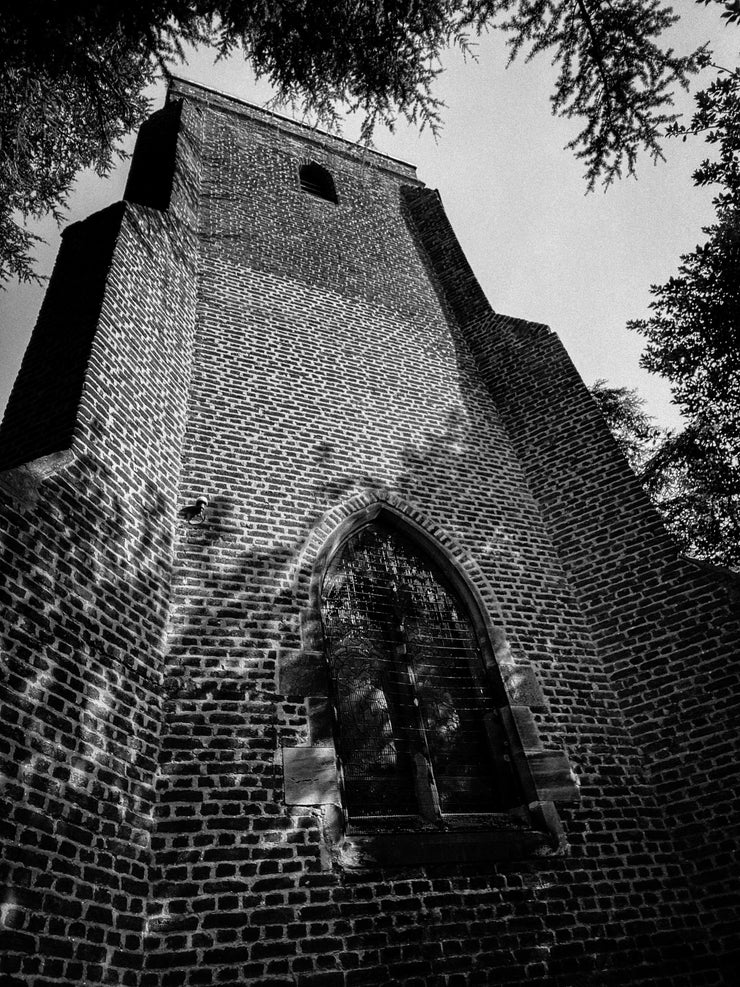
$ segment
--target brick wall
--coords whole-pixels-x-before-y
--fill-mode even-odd
[[[141,145],[95,327],[88,327],[81,397],[73,415],[73,456],[4,474],[10,500],[8,553],[33,560],[32,578],[13,583],[25,623],[9,622],[12,749],[6,761],[14,807],[3,866],[15,868],[15,897],[6,899],[10,945],[27,958],[10,969],[16,981],[210,985],[540,984],[544,987],[731,984],[727,854],[734,848],[721,792],[730,729],[708,730],[731,706],[719,694],[728,663],[727,591],[730,586],[677,557],[554,338],[545,328],[492,315],[433,194],[423,188],[411,167],[177,80],[159,130],[149,128]],[[282,751],[313,744],[322,669],[315,586],[332,551],[353,526],[377,514],[406,527],[459,577],[491,638],[491,671],[507,686],[511,718],[535,738],[516,763],[526,773],[542,752],[570,765],[580,784],[580,801],[552,783],[507,829],[462,831],[416,841],[412,867],[388,863],[406,838],[382,836],[376,857],[343,836],[336,808],[319,800],[287,805]],[[337,205],[302,192],[297,172],[309,160],[327,167],[336,181]],[[146,149],[164,147],[178,119],[174,182],[146,179]],[[204,524],[190,527],[175,512],[203,494],[210,498]],[[49,799],[58,799],[79,830],[66,837]],[[77,773],[90,763],[83,805]],[[43,761],[36,757],[37,736],[48,741]],[[680,729],[685,744],[664,750]]]
[[[148,893],[153,792],[161,718],[162,651],[167,617],[176,490],[190,360],[194,306],[193,255],[185,199],[176,188],[178,199],[166,217],[140,205],[120,204],[68,230],[35,333],[0,438],[6,470],[1,476],[2,633],[0,735],[2,967],[4,984],[137,982]]]
[[[457,299],[449,294],[451,236],[435,258],[412,206],[421,186],[406,167],[354,153],[347,146],[185,86],[183,95],[206,103],[198,332],[183,468],[182,499],[207,491],[212,501],[206,526],[180,530],[155,855],[156,873],[145,983],[558,983],[718,983],[668,823],[650,782],[644,753],[626,725],[619,698],[562,559],[545,505],[527,475],[528,464],[508,432],[512,426],[461,322],[473,287],[456,268]],[[512,662],[536,668],[547,702],[535,715],[546,747],[567,750],[581,783],[581,805],[560,811],[569,847],[564,854],[507,863],[435,864],[382,872],[327,865],[322,849],[322,809],[284,807],[280,748],[308,742],[304,705],[275,689],[278,667],[302,648],[300,615],[309,604],[310,565],[342,516],[379,501],[388,502],[480,566],[495,626],[505,631]],[[308,159],[325,165],[335,176],[337,207],[300,192],[297,169]]]
[[[495,357],[497,373],[504,364],[508,381],[501,398],[542,506],[552,520],[552,530],[571,583],[592,629],[633,734],[647,755],[649,773],[691,879],[693,893],[705,911],[704,921],[732,982],[740,955],[737,911],[740,904],[735,876],[738,868],[738,793],[740,789],[736,729],[740,707],[740,672],[735,661],[740,593],[738,575],[681,558],[630,471],[613,452],[613,441],[555,336],[515,327]],[[523,416],[521,402],[538,413],[550,427],[532,428],[532,415]]]
[[[557,337],[546,327],[486,312],[481,293],[450,228],[437,197],[423,189],[410,195],[411,208],[432,263],[441,271],[445,296],[476,354],[481,371],[502,414],[564,566],[635,739],[646,754],[646,766],[702,912],[702,918],[729,983],[735,977],[740,951],[738,928],[738,793],[740,789],[736,732],[740,703],[740,674],[733,659],[737,643],[740,585],[736,574],[681,557],[622,455]]]

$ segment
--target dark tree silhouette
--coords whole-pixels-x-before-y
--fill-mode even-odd
[[[423,126],[439,127],[441,106],[433,91],[441,52],[452,44],[470,53],[470,37],[489,29],[500,29],[507,37],[512,57],[547,53],[559,69],[551,106],[556,114],[581,120],[583,127],[570,146],[585,163],[589,186],[633,169],[639,150],[659,158],[661,133],[676,119],[670,108],[675,86],[684,86],[705,57],[701,51],[679,57],[661,44],[662,35],[678,18],[659,0],[622,0],[618,5],[592,0],[423,0],[329,0],[318,7],[309,0],[227,3],[216,0],[161,0],[155,3],[100,4],[87,0],[29,0],[9,6],[0,23],[0,243],[0,282],[12,276],[27,280],[34,277],[30,253],[34,237],[23,225],[23,219],[59,213],[76,173],[89,166],[103,175],[109,170],[120,138],[141,122],[148,108],[142,91],[160,69],[182,54],[182,43],[210,43],[224,56],[240,47],[257,75],[270,79],[282,101],[300,101],[326,124],[337,122],[341,108],[359,109],[364,115],[363,137],[368,140],[379,120],[391,125],[399,114]]]
[[[658,428],[644,409],[644,400],[635,389],[609,386],[605,380],[597,380],[590,390],[624,455],[684,552],[692,557],[733,568],[740,568],[740,471],[736,460],[729,459],[711,423],[689,423],[682,431],[675,433]]]

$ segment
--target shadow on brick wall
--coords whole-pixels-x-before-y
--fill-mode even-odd
[[[2,915],[6,930],[4,969],[12,984],[36,975],[74,984],[109,980],[113,970],[140,965],[145,902],[148,896],[149,847],[156,752],[160,718],[161,644],[166,613],[169,542],[163,496],[150,482],[140,503],[125,502],[109,472],[86,456],[47,483],[36,511],[5,509],[2,561],[10,619],[2,627],[4,657],[0,673],[2,697],[2,781],[6,810],[3,816]]]

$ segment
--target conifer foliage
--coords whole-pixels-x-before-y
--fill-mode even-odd
[[[714,82],[696,96],[696,113],[688,126],[672,128],[675,136],[703,136],[714,152],[693,174],[697,186],[716,186],[714,223],[702,230],[707,240],[682,258],[677,274],[662,285],[652,287],[652,316],[629,324],[647,339],[642,366],[670,380],[674,399],[688,422],[683,432],[665,441],[646,479],[653,484],[669,473],[673,478],[673,497],[663,496],[663,510],[671,527],[682,532],[682,538],[700,557],[740,567],[740,71],[720,68]],[[740,4],[732,3],[726,12],[729,24],[740,19]]]
[[[720,68],[715,82],[698,95],[695,118],[683,127],[672,110],[673,95],[711,57],[703,49],[680,56],[664,45],[665,32],[678,18],[662,0],[410,0],[242,0],[157,0],[109,3],[92,0],[29,0],[7,5],[0,23],[0,285],[10,278],[33,279],[33,234],[24,226],[27,219],[59,214],[75,177],[85,167],[104,175],[111,167],[121,138],[141,122],[149,109],[143,92],[160,71],[183,55],[183,45],[208,43],[224,56],[240,48],[258,76],[269,78],[282,101],[301,103],[325,124],[335,123],[347,107],[363,113],[365,140],[379,121],[391,125],[399,115],[434,130],[440,126],[441,105],[433,90],[443,50],[452,45],[472,54],[472,41],[483,31],[498,30],[505,36],[511,58],[548,55],[558,71],[551,98],[553,113],[580,121],[581,128],[569,146],[583,163],[589,188],[634,171],[638,153],[660,158],[663,136],[704,136],[718,151],[694,176],[698,184],[717,183],[716,222],[705,230],[707,241],[684,259],[675,278],[654,290],[653,316],[631,324],[648,339],[643,365],[669,378],[688,425],[681,435],[655,437],[629,394],[611,395],[612,405],[629,416],[623,438],[638,470],[669,523],[688,550],[712,560],[740,564],[738,497],[740,486],[740,347],[737,328],[740,306],[740,73]],[[721,6],[728,25],[740,23],[740,0],[696,0]],[[630,449],[629,429],[637,446]]]
[[[378,121],[391,124],[400,114],[422,126],[439,127],[441,106],[433,91],[442,52],[451,44],[471,53],[471,37],[494,28],[506,35],[512,58],[547,53],[559,68],[552,104],[555,113],[582,121],[582,128],[570,146],[584,162],[589,186],[633,170],[638,151],[660,156],[660,135],[674,119],[671,106],[675,86],[683,86],[705,57],[701,51],[679,57],[662,45],[662,35],[676,18],[661,0],[623,0],[613,4],[595,0],[325,0],[265,0],[259,3],[216,0],[159,0],[155,2],[103,3],[98,0],[28,0],[9,6],[0,22],[0,242],[0,280],[34,277],[30,254],[33,239],[22,220],[58,212],[78,171],[90,167],[104,175],[112,164],[120,138],[140,123],[148,109],[142,93],[158,71],[181,55],[183,43],[211,43],[223,56],[241,48],[256,73],[272,81],[282,101],[299,101],[326,123],[337,122],[341,109],[354,108],[364,115],[364,138],[369,139]]]
[[[683,430],[675,432],[658,428],[651,416],[646,413],[644,400],[634,388],[617,387],[600,378],[590,389],[617,443],[683,552],[691,557],[740,570],[740,474],[737,463],[718,440],[712,422],[703,417],[689,422]]]

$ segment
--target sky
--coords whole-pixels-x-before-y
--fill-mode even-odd
[[[669,141],[665,147],[666,161],[655,165],[646,157],[638,161],[638,179],[624,178],[605,191],[587,194],[582,165],[565,146],[577,131],[577,123],[552,117],[549,104],[553,72],[546,55],[527,64],[521,59],[508,68],[503,38],[494,33],[479,39],[475,63],[458,52],[447,52],[435,93],[447,104],[442,112],[444,126],[437,138],[400,121],[393,133],[383,129],[375,135],[376,150],[416,165],[419,179],[440,192],[450,222],[485,293],[496,311],[550,325],[559,335],[586,384],[603,377],[613,384],[638,388],[660,425],[680,428],[681,417],[672,402],[668,382],[639,368],[644,339],[625,328],[628,320],[649,315],[650,285],[663,283],[676,272],[681,254],[691,251],[702,239],[701,227],[712,221],[711,191],[694,188],[691,175],[708,150],[702,141]],[[11,284],[0,295],[0,413],[5,404],[40,307],[44,287]],[[723,26],[717,6],[699,6],[691,0],[678,0],[675,9],[683,18],[670,34],[670,44],[680,53],[709,41],[718,64],[736,65],[740,28]],[[210,50],[189,51],[188,63],[174,68],[176,74],[262,106],[273,94],[266,82],[256,82],[239,54],[215,64]],[[81,219],[122,198],[129,162],[123,159],[105,180],[85,171],[70,194],[64,225]],[[47,241],[37,250],[39,274],[50,275],[59,244],[59,231],[52,219],[31,227]],[[165,88],[163,81],[149,91],[153,111],[163,104]],[[347,119],[342,134],[351,140],[359,137],[359,120]],[[691,96],[679,92],[675,106],[688,115],[693,107]],[[122,148],[131,153],[133,134]]]

